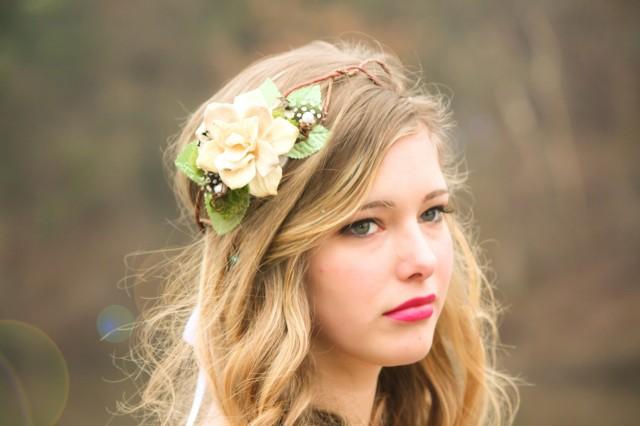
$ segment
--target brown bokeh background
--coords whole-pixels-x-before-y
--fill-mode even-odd
[[[189,242],[190,234],[171,222],[179,215],[162,167],[162,150],[185,117],[235,73],[259,57],[320,38],[373,36],[399,55],[414,70],[421,69],[426,81],[450,97],[457,125],[452,137],[466,156],[478,234],[493,273],[500,298],[508,307],[501,324],[504,368],[533,384],[521,388],[522,402],[516,425],[636,425],[640,414],[640,360],[638,267],[640,243],[640,155],[640,3],[633,1],[422,1],[168,1],[3,0],[0,6],[0,191],[0,320],[16,320],[42,330],[60,350],[68,366],[69,394],[59,425],[133,425],[133,420],[109,415],[121,394],[134,388],[113,365],[112,354],[124,355],[128,342],[101,341],[95,323],[100,312],[109,305],[122,305],[137,315],[136,296],[122,289],[126,254]]]

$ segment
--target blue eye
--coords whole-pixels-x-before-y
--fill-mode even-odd
[[[365,237],[374,234],[380,230],[380,226],[376,219],[370,218],[362,219],[345,226],[340,230],[340,234],[348,236]],[[445,213],[454,213],[453,209],[444,205],[439,205],[431,208],[422,213],[420,219],[425,222],[436,223],[440,223],[443,219]]]
[[[355,222],[344,227],[339,233],[347,235],[352,235],[358,237],[363,237],[371,234],[378,230],[378,226],[373,219],[364,219]]]
[[[424,212],[421,216],[422,219],[427,222],[432,222],[437,223],[441,222],[444,217],[443,215],[446,213],[453,213],[454,210],[447,206],[441,205],[440,206],[436,206],[429,209]]]

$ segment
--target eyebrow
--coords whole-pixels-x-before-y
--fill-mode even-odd
[[[385,200],[377,200],[366,203],[358,209],[360,211],[369,209],[380,208],[394,208],[395,204],[391,201]],[[448,193],[448,189],[437,189],[427,194],[422,201],[423,203],[444,194]]]

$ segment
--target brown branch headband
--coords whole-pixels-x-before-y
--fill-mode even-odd
[[[260,158],[256,145],[260,144],[263,150],[272,151],[280,157],[285,155],[289,158],[302,159],[318,151],[329,137],[329,130],[322,125],[328,114],[334,81],[361,73],[377,86],[383,86],[382,82],[365,67],[372,63],[377,64],[387,75],[392,76],[386,64],[372,58],[359,64],[337,69],[326,74],[295,85],[281,94],[271,80],[267,80],[259,89],[237,96],[233,104],[211,103],[207,105],[203,122],[196,132],[197,140],[187,145],[176,159],[176,167],[199,186],[195,199],[194,219],[202,233],[206,230],[205,225],[211,225],[218,234],[222,235],[236,227],[241,221],[249,205],[249,195],[260,197],[275,195],[282,175],[282,168],[269,159]],[[272,139],[245,140],[242,132],[254,122],[260,123],[255,134],[274,135]],[[328,81],[326,96],[322,99],[319,83]],[[238,150],[252,156],[237,160]],[[210,218],[202,218],[203,203]],[[244,122],[248,118],[254,121]],[[266,111],[271,117],[265,116]]]

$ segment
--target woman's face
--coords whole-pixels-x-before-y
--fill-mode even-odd
[[[447,186],[439,165],[436,146],[424,128],[419,133],[401,138],[395,142],[384,159],[371,191],[361,209],[339,232],[331,236],[311,253],[307,279],[309,298],[314,308],[316,332],[313,339],[314,346],[325,353],[381,366],[389,366],[410,364],[424,358],[430,350],[437,321],[444,305],[452,272],[453,255],[452,240],[442,212],[448,202]],[[409,308],[396,310],[405,303],[416,305]]]

